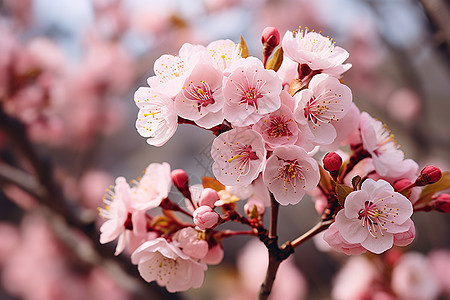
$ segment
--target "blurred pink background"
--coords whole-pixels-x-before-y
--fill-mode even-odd
[[[448,32],[450,17],[445,24],[435,15],[431,1],[397,0],[315,0],[189,0],[77,0],[5,0],[0,2],[0,101],[2,110],[0,136],[0,299],[245,299],[252,292],[242,288],[240,295],[230,293],[236,286],[236,278],[245,278],[236,263],[248,238],[236,237],[225,241],[225,261],[207,271],[204,287],[173,296],[136,278],[134,266],[129,265],[126,257],[112,258],[112,247],[96,245],[98,219],[97,210],[105,190],[117,176],[137,177],[150,162],[169,162],[173,169],[182,168],[189,174],[191,183],[200,183],[201,176],[212,176],[209,149],[214,135],[189,125],[181,125],[170,141],[160,148],[147,145],[134,126],[138,109],[133,102],[133,93],[140,86],[146,86],[146,78],[153,74],[153,61],[164,53],[175,54],[184,42],[205,44],[218,39],[230,39],[238,43],[240,35],[244,36],[252,56],[262,57],[261,32],[265,26],[275,26],[281,32],[307,26],[333,38],[338,45],[348,50],[353,67],[345,74],[343,80],[352,90],[355,102],[362,111],[367,111],[387,124],[409,158],[415,159],[420,165],[435,164],[446,170],[450,170],[450,40]],[[291,261],[303,273],[298,276],[305,286],[296,296],[305,299],[339,299],[338,291],[332,291],[332,282],[347,257],[324,253],[311,241],[297,250]],[[448,215],[433,212],[414,214],[417,236],[410,249],[427,255],[441,249],[444,263],[450,262],[450,219]],[[280,210],[280,241],[291,239],[310,228],[318,220],[312,201],[306,199],[299,205]],[[36,177],[50,178],[49,169],[58,185],[51,190],[56,192],[42,197],[47,201],[37,201],[41,192],[36,186]],[[450,16],[450,6],[445,1],[436,1],[442,10]],[[44,158],[44,164],[36,163],[33,152]],[[24,126],[9,122],[7,116],[20,121]],[[22,182],[19,187],[11,182],[11,178]],[[173,191],[173,198],[182,199]],[[35,174],[36,168],[44,173]],[[33,145],[32,151],[25,144]]]

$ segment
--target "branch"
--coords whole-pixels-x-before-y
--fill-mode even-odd
[[[335,220],[329,220],[325,221],[321,221],[308,231],[290,243],[293,248],[297,247],[315,235],[327,229],[334,221]]]
[[[53,178],[53,170],[50,160],[39,155],[27,137],[26,128],[20,121],[4,113],[0,103],[0,127],[15,147],[14,152],[19,154],[27,160],[36,178],[20,170],[3,163],[0,164],[0,179],[7,183],[14,184],[37,199],[39,203],[38,211],[45,216],[59,240],[65,245],[67,249],[72,251],[80,261],[88,266],[102,265],[120,285],[138,299],[145,299],[150,295],[159,299],[170,299],[177,300],[182,298],[177,294],[171,294],[155,284],[148,284],[143,281],[136,269],[125,256],[115,257],[110,248],[99,243],[99,233],[93,223],[85,223],[79,217],[78,211],[66,201],[60,187]],[[72,231],[73,227],[83,232],[92,241],[89,243],[77,243],[76,233]]]
[[[450,7],[446,1],[438,0],[419,0],[424,9],[424,11],[428,18],[433,31],[435,32],[434,39],[436,43],[438,48],[444,53],[446,57],[448,62],[450,62]]]
[[[278,218],[279,204],[272,193],[270,193],[271,206],[270,213],[270,221],[269,234],[269,238],[276,238],[277,236],[277,224]]]

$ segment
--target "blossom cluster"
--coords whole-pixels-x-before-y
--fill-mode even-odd
[[[145,281],[155,281],[173,293],[202,285],[206,264],[219,264],[223,255],[221,239],[238,234],[256,235],[269,249],[268,234],[263,222],[266,207],[280,204],[284,206],[298,204],[307,192],[314,199],[325,232],[324,239],[333,249],[349,254],[359,254],[368,251],[379,254],[397,245],[406,246],[415,238],[415,228],[411,217],[414,211],[425,210],[449,211],[449,196],[440,192],[448,187],[448,173],[443,174],[437,167],[429,166],[420,171],[417,162],[405,157],[393,135],[382,122],[359,110],[353,102],[351,89],[343,83],[342,76],[351,66],[346,60],[350,54],[330,38],[306,29],[287,31],[282,38],[275,28],[267,28],[262,35],[263,61],[251,56],[243,39],[237,44],[230,40],[217,40],[206,46],[184,44],[177,55],[163,55],[154,62],[154,75],[147,79],[149,87],[140,87],[133,96],[139,111],[136,123],[137,132],[151,145],[162,146],[173,136],[179,124],[187,123],[210,131],[216,136],[211,145],[212,169],[215,178],[204,178],[202,185],[189,186],[188,176],[181,170],[171,171],[169,164],[150,164],[141,179],[129,183],[122,177],[117,178],[114,188],[104,197],[105,207],[99,211],[107,220],[101,228],[100,243],[106,243],[118,239],[116,255],[127,249]],[[216,229],[229,220],[249,226],[251,230],[240,232]],[[170,200],[169,192],[172,182],[186,200],[186,209]],[[234,201],[248,199],[244,215],[237,212]],[[190,218],[189,224],[173,213],[180,213]],[[316,158],[328,151],[322,159]],[[221,215],[215,210],[220,207]]]

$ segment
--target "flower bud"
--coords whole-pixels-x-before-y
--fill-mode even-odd
[[[208,206],[212,208],[214,208],[215,204],[216,201],[220,200],[219,194],[214,190],[210,188],[206,188],[202,190],[199,201],[198,205],[201,206]]]
[[[429,165],[424,168],[419,176],[416,180],[415,183],[417,186],[421,186],[434,183],[440,180],[442,176],[442,174],[441,170],[437,167],[433,165]]]
[[[262,33],[261,41],[264,46],[268,45],[268,46],[272,48],[272,49],[278,46],[280,42],[280,34],[278,30],[274,27],[265,27]]]
[[[262,31],[261,41],[263,45],[263,65],[266,66],[268,59],[273,51],[275,47],[279,46],[280,40],[280,34],[278,30],[274,27],[267,27]]]
[[[442,194],[435,196],[434,205],[435,210],[442,212],[449,213],[450,211],[450,194]]]
[[[402,191],[404,189],[412,184],[412,183],[409,179],[405,178],[401,179],[400,179],[394,182],[393,186],[396,192]]]
[[[397,180],[393,184],[394,190],[401,193],[408,198],[410,196],[411,192],[412,191],[407,189],[412,186],[412,182],[409,179],[405,178]]]
[[[188,176],[184,170],[180,169],[176,169],[171,172],[171,177],[172,181],[176,187],[186,198],[190,198],[189,184],[189,180]]]
[[[201,206],[195,210],[193,214],[193,220],[196,226],[198,226],[201,230],[205,230],[206,229],[211,228],[215,225],[216,225],[219,219],[219,216],[211,207],[207,206]]]
[[[339,170],[342,164],[342,159],[338,153],[334,152],[329,152],[324,156],[323,161],[323,165],[326,170],[330,173],[333,178],[338,176]]]

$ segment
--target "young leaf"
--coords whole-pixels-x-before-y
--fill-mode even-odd
[[[225,186],[222,184],[216,179],[211,177],[203,176],[202,179],[202,183],[204,188],[210,188],[218,192],[222,190],[225,190]]]
[[[430,201],[432,196],[436,193],[450,188],[450,173],[448,172],[443,172],[442,175],[441,179],[437,182],[426,186],[422,189],[419,199],[416,203],[421,202],[426,202]]]
[[[332,183],[335,187],[335,189],[339,204],[343,207],[344,207],[345,200],[346,198],[353,190],[352,188],[343,184],[335,183],[333,180]]]
[[[362,180],[361,176],[357,175],[352,178],[352,183],[353,189],[354,191],[358,190],[359,187],[360,189],[361,184],[361,180]]]
[[[238,54],[243,58],[245,58],[249,56],[249,51],[246,43],[244,39],[241,34],[240,39],[240,43],[238,45]]]
[[[272,57],[268,62],[266,68],[266,69],[270,69],[276,71],[278,71],[282,63],[283,59],[283,50],[280,46],[280,48],[276,50]]]

